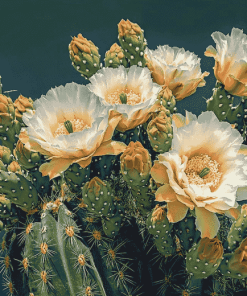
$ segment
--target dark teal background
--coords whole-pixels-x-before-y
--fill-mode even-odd
[[[102,61],[106,52],[117,39],[118,32],[117,25],[122,19],[128,19],[133,22],[139,24],[144,31],[144,35],[147,40],[149,49],[155,49],[159,45],[177,46],[193,52],[201,58],[201,66],[202,72],[206,71],[210,72],[210,76],[206,77],[206,87],[198,88],[195,94],[177,103],[178,111],[184,115],[184,108],[197,115],[206,110],[206,103],[203,97],[207,98],[211,96],[215,81],[213,73],[214,59],[203,56],[208,45],[216,46],[210,35],[215,31],[219,31],[225,34],[231,33],[232,27],[243,29],[247,35],[247,0],[224,1],[220,0],[175,1],[141,0],[104,0],[100,1],[82,0],[0,0],[0,73],[2,77],[3,91],[14,90],[19,90],[11,94],[13,101],[21,94],[34,100],[47,93],[50,88],[68,83],[73,81],[78,83],[87,84],[86,80],[79,75],[74,69],[69,58],[68,47],[72,37],[80,33],[98,46]],[[5,296],[4,292],[0,291],[0,295]]]

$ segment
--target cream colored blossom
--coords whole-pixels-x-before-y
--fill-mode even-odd
[[[118,113],[123,115],[117,126],[117,130],[124,132],[146,122],[151,115],[151,113],[161,104],[157,99],[158,94],[161,89],[161,87],[152,81],[151,74],[147,68],[143,68],[136,66],[131,66],[128,70],[123,66],[116,68],[105,68],[101,69],[89,79],[91,83],[86,86],[95,94],[101,98],[101,102],[106,106],[110,106],[112,110],[112,114]],[[122,94],[126,95],[126,100],[125,104],[120,98],[121,93]]]
[[[220,81],[224,85],[224,89],[233,95],[240,96],[247,96],[247,35],[242,32],[244,31],[237,28],[233,28],[230,37],[229,34],[225,35],[220,32],[215,32],[211,35],[214,40],[216,44],[216,49],[211,45],[205,50],[205,55],[209,57],[213,57],[215,60],[214,72],[216,79]]]
[[[200,66],[200,59],[194,53],[184,50],[184,48],[173,47],[169,47],[167,44],[163,46],[158,46],[156,50],[151,50],[146,47],[144,54],[147,62],[147,66],[152,73],[153,81],[159,84],[168,86],[177,100],[181,100],[195,92],[197,87],[205,86],[205,82],[204,77],[209,75],[209,73],[205,72],[202,74]]]
[[[50,161],[41,165],[39,169],[43,176],[49,175],[50,179],[59,176],[60,173],[64,171],[73,163],[78,163],[81,167],[85,168],[91,163],[92,157],[109,154],[116,155],[124,151],[126,146],[124,143],[113,141],[111,140],[115,127],[121,119],[121,115],[117,114],[109,119],[109,108],[101,103],[98,97],[89,91],[86,86],[75,84],[77,83],[69,83],[64,86],[60,86],[53,89],[49,90],[47,94],[34,102],[35,113],[25,112],[22,119],[28,128],[23,128],[19,138],[28,150],[39,152],[47,156]]]
[[[246,150],[247,146],[241,144],[243,140],[240,134],[237,130],[232,129],[230,124],[226,122],[220,122],[212,111],[203,112],[198,118],[191,113],[186,111],[186,118],[180,114],[174,114],[172,118],[174,135],[172,146],[170,151],[159,155],[151,170],[151,175],[154,180],[161,185],[156,191],[155,196],[157,201],[166,201],[168,210],[167,217],[170,222],[175,223],[182,220],[186,216],[188,209],[195,210],[196,220],[196,226],[201,232],[202,237],[214,238],[218,231],[220,225],[216,213],[228,215],[235,218],[240,214],[237,201],[247,199],[247,195],[237,193],[239,189],[247,190],[247,162],[245,159]]]

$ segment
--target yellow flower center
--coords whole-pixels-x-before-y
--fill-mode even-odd
[[[220,165],[217,161],[211,159],[208,155],[204,154],[200,154],[202,155],[192,157],[190,160],[188,160],[185,172],[188,178],[189,183],[201,186],[210,186],[215,187],[219,184],[222,174],[218,169]]]
[[[124,89],[115,89],[115,90],[108,93],[105,97],[106,102],[110,103],[111,104],[122,104],[135,105],[143,102],[143,98],[142,100],[141,95],[139,92],[133,90],[133,89],[126,88]]]
[[[81,119],[75,118],[69,121],[69,125],[72,125],[70,129],[69,127],[69,132],[67,128],[68,123],[68,120],[63,121],[65,122],[59,123],[58,122],[58,127],[54,133],[54,136],[57,137],[60,135],[68,135],[72,132],[78,132],[83,130],[87,128],[91,128]],[[67,124],[64,123],[66,123],[67,121]]]

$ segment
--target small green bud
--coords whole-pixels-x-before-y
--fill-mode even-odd
[[[201,178],[208,174],[210,171],[210,169],[206,167],[206,168],[203,169],[199,175]]]
[[[73,133],[73,130],[72,123],[68,120],[64,122],[64,125],[67,130],[69,133]]]
[[[127,104],[127,97],[126,93],[121,93],[119,96],[122,104]]]

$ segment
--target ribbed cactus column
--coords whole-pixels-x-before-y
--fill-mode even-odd
[[[22,259],[28,261],[29,274],[33,274],[29,279],[30,292],[36,295],[49,295],[52,291],[61,295],[78,295],[85,290],[105,296],[106,294],[100,277],[96,268],[90,250],[79,240],[79,229],[75,222],[71,217],[72,213],[66,208],[64,204],[60,204],[57,223],[48,210],[41,214],[42,222],[34,222],[31,228],[31,235],[27,235],[25,246],[25,257]]]

